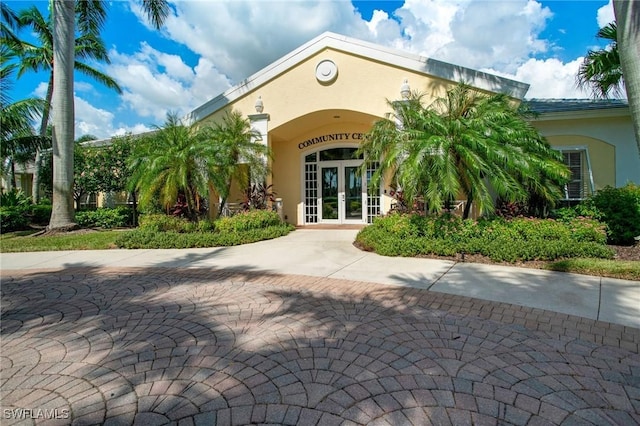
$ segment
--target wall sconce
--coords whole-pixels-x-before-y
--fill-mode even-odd
[[[264,105],[260,95],[255,103],[255,109],[257,113],[262,113],[264,109]]]
[[[410,96],[411,90],[410,92],[410,87],[408,83],[408,79],[404,79],[402,86],[401,84],[400,93],[403,100],[408,100]]]

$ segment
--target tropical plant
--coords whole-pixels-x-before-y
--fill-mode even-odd
[[[12,188],[16,188],[15,169],[16,164],[24,164],[28,162],[34,151],[44,144],[44,138],[36,137],[33,131],[32,123],[43,110],[43,101],[35,97],[13,102],[8,95],[12,84],[11,77],[17,65],[8,61],[15,54],[5,43],[0,48],[0,153],[1,159],[0,172],[4,174],[9,171]]]
[[[205,197],[210,187],[214,189],[224,202],[229,194],[232,180],[237,178],[239,182],[247,182],[247,173],[251,173],[252,177],[263,178],[266,168],[265,162],[268,148],[259,142],[254,141],[255,132],[251,131],[249,122],[236,112],[226,114],[221,123],[210,126],[186,126],[173,114],[169,114],[164,125],[135,144],[129,164],[129,169],[132,173],[129,189],[139,193],[141,207],[150,207],[157,201],[167,212],[181,200],[186,204],[186,216],[194,221],[203,210]],[[249,167],[240,167],[239,163],[245,163]]]
[[[617,245],[633,245],[636,237],[640,236],[640,185],[628,183],[623,187],[616,188],[608,186],[599,190],[591,197],[584,202],[585,206],[599,213],[601,217],[601,221],[607,224],[608,230],[609,243]]]
[[[208,146],[207,152],[210,181],[213,188],[220,198],[220,214],[229,196],[232,180],[248,186],[250,179],[254,183],[263,183],[267,172],[267,158],[271,154],[266,144],[259,140],[259,134],[251,129],[250,122],[236,111],[226,113],[221,122],[217,122],[208,130],[213,143]],[[241,163],[246,167],[239,167]]]
[[[640,49],[637,47],[640,46],[640,2],[636,1],[622,0],[613,0],[614,13],[618,27],[617,41],[621,68],[624,75],[626,89],[630,112],[634,128],[635,137],[639,156],[640,154]]]
[[[78,29],[82,32],[98,33],[104,22],[106,15],[105,8],[106,2],[61,0],[53,2],[53,61],[55,65],[52,108],[54,120],[53,148],[54,166],[54,187],[52,213],[49,229],[74,228],[73,193],[72,189],[74,132],[73,84],[76,11],[77,6]],[[145,12],[154,26],[158,29],[170,12],[167,0],[143,0],[142,5]]]
[[[187,207],[187,216],[191,219],[196,219],[201,209],[202,194],[207,194],[209,178],[204,163],[209,161],[206,151],[211,142],[206,132],[195,127],[187,126],[182,123],[175,114],[168,114],[165,124],[161,127],[156,126],[156,131],[144,136],[134,145],[129,163],[129,170],[131,171],[130,190],[139,192],[141,206],[146,207],[153,205],[157,201],[168,212],[171,207],[175,205],[180,197],[184,197]]]
[[[607,98],[612,94],[619,97],[622,93],[624,89],[624,82],[620,60],[617,41],[617,24],[613,22],[600,29],[596,35],[599,38],[609,43],[609,45],[603,49],[595,50],[590,50],[584,58],[577,75],[576,80],[577,85],[582,88],[590,88],[594,97]]]
[[[561,185],[569,177],[569,172],[562,162],[562,158],[524,118],[524,113],[505,95],[488,95],[475,92],[467,84],[460,84],[426,107],[421,96],[414,93],[409,100],[390,104],[394,111],[389,118],[376,122],[364,138],[360,151],[367,158],[380,160],[380,166],[372,177],[373,185],[379,185],[384,175],[392,174],[392,180],[401,190],[406,204],[410,206],[418,199],[423,199],[427,210],[431,212],[439,211],[462,194],[467,198],[463,216],[468,218],[472,203],[476,203],[481,214],[494,211],[494,195],[508,201],[543,201],[552,205],[561,195]]]
[[[18,77],[29,71],[37,72],[44,71],[49,74],[45,108],[41,117],[39,135],[45,137],[49,123],[50,107],[53,91],[53,30],[51,17],[45,18],[37,7],[33,6],[18,13],[18,23],[20,28],[28,27],[38,40],[39,45],[21,42],[19,70]],[[94,61],[110,63],[106,48],[98,33],[98,29],[89,25],[84,25],[82,32],[75,39],[74,54],[75,52],[74,69],[114,90],[121,94],[121,89],[115,80],[106,74],[89,65],[87,61]],[[37,202],[39,194],[41,156],[39,149],[35,156],[35,161],[33,193],[33,200]],[[80,15],[82,8],[78,7],[76,12]]]
[[[266,185],[263,183],[253,183],[247,187],[243,196],[242,206],[243,210],[263,210],[268,208],[269,203],[274,203],[276,200],[275,195],[277,194],[273,190],[273,185]]]

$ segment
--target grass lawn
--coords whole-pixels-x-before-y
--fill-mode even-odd
[[[630,261],[599,259],[588,259],[576,258],[550,262],[544,268],[555,271],[578,273],[589,275],[635,280],[640,281],[640,261]]]
[[[116,238],[122,231],[76,232],[64,235],[58,235],[42,237],[35,237],[31,235],[37,231],[20,231],[0,235],[0,249],[3,253],[16,252],[45,251],[80,250],[91,250],[110,249],[117,248],[114,242]]]

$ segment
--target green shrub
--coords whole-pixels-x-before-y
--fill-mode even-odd
[[[629,182],[626,186],[618,188],[608,186],[603,189],[598,191],[589,201],[602,215],[602,219],[608,226],[610,244],[629,245],[634,244],[634,237],[640,235],[640,186]]]
[[[14,207],[27,208],[31,203],[31,199],[20,189],[11,189],[10,191],[0,194],[0,206],[5,207]]]
[[[276,212],[269,210],[249,210],[251,211],[242,212],[230,217],[225,217],[218,219],[215,223],[216,230],[222,233],[230,233],[265,228],[271,226],[276,226],[282,224],[279,216]]]
[[[48,224],[51,216],[52,208],[51,204],[38,204],[31,206],[31,220],[33,224],[40,225],[44,226]]]
[[[26,208],[17,206],[11,206],[7,207],[3,206],[0,209],[0,232],[4,233],[9,232],[27,229],[28,227],[29,221]]]
[[[193,229],[193,226],[188,220],[181,218],[160,213],[155,213],[151,214],[144,214],[139,217],[139,227],[142,229],[159,232],[176,232],[181,233],[188,232]]]
[[[394,256],[411,256],[426,255],[453,256],[460,253],[477,254],[487,256],[493,260],[510,262],[534,260],[553,260],[559,258],[585,256],[590,257],[611,258],[614,252],[606,246],[606,234],[602,224],[592,219],[581,217],[564,221],[544,219],[519,218],[508,220],[497,218],[491,220],[485,219],[477,221],[465,220],[448,214],[437,216],[401,215],[395,214],[376,219],[372,225],[365,228],[358,234],[356,241],[363,249],[374,251],[381,255]]]
[[[294,228],[286,223],[275,226],[269,226],[264,228],[238,232],[197,232],[189,233],[170,231],[163,232],[147,228],[139,228],[129,232],[125,232],[118,236],[115,243],[118,247],[130,249],[159,249],[208,247],[240,245],[283,236],[289,233]]]
[[[75,218],[76,223],[82,227],[91,228],[98,228],[109,229],[130,226],[132,223],[132,210],[127,207],[117,207],[115,208],[100,208],[93,210],[80,211],[76,213]]]

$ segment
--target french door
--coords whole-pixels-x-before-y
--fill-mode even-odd
[[[330,223],[361,223],[366,222],[366,189],[363,184],[363,174],[359,171],[362,160],[345,160],[332,162],[320,162],[318,181],[319,208],[320,221]]]

